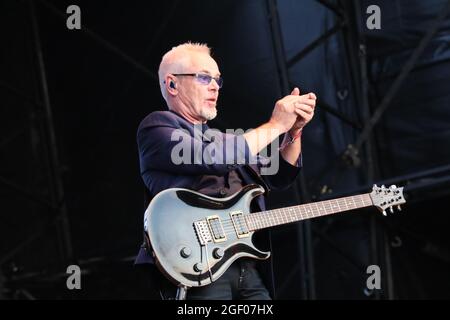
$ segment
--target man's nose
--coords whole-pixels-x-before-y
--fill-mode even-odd
[[[217,90],[217,92],[220,88],[216,80],[214,79],[212,79],[210,83],[210,88],[214,90]]]

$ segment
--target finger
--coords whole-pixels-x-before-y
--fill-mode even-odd
[[[285,105],[288,105],[293,104],[294,106],[298,104],[304,104],[308,105],[313,108],[315,107],[316,101],[313,99],[305,98],[309,95],[298,96],[294,95],[289,95],[285,97],[282,100]]]
[[[301,103],[300,98],[299,100],[299,96],[295,95],[290,95],[286,96],[282,99],[283,103],[288,104],[286,105],[297,103]]]
[[[308,105],[312,107],[315,107],[316,103],[316,100],[315,99],[303,98],[298,100],[300,103]]]
[[[316,100],[317,98],[315,94],[314,93],[310,93],[308,94],[310,99],[312,99]]]
[[[314,110],[314,108],[310,106],[305,104],[300,104],[298,103],[295,105],[296,109],[297,110],[301,110],[309,114],[311,114]]]
[[[300,91],[299,88],[295,87],[291,93],[291,95],[299,96],[300,95]]]
[[[298,116],[302,117],[304,120],[308,121],[312,118],[311,115],[312,114],[309,114],[302,110],[298,109],[296,109],[295,112]]]
[[[314,114],[314,113],[309,114],[304,112],[305,111],[299,110],[298,113],[298,117],[301,117],[302,121],[305,121],[303,122],[308,123],[313,118]]]

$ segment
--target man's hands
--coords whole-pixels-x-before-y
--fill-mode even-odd
[[[243,135],[253,155],[257,154],[280,135],[289,131],[292,137],[297,136],[300,130],[312,119],[316,102],[316,98],[315,94],[311,93],[300,96],[300,90],[296,87],[290,94],[281,99],[276,102],[271,118],[268,122],[249,132]],[[290,163],[295,165],[301,149],[299,138],[296,143],[289,146],[282,151],[283,157]]]
[[[300,91],[298,88],[294,88],[290,95],[288,95],[276,102],[271,118],[269,122],[277,128],[283,133],[288,131],[297,132],[302,129],[313,118],[315,105],[316,105],[316,96],[314,93],[310,93],[300,96]]]

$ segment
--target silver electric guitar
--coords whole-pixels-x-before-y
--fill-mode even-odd
[[[255,231],[270,227],[370,206],[375,206],[386,215],[387,208],[393,213],[393,206],[399,206],[406,202],[403,196],[403,189],[392,186],[388,188],[374,186],[371,193],[352,196],[260,212],[250,214],[250,204],[253,198],[263,193],[264,189],[258,185],[248,185],[239,192],[227,198],[214,198],[190,190],[178,188],[168,189],[156,195],[145,212],[144,223],[158,268],[173,282],[179,286],[194,287],[207,285],[218,279],[237,258],[248,257],[262,260],[270,257],[270,252],[264,252],[257,249],[252,242],[252,237]]]

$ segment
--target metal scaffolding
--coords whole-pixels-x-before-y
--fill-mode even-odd
[[[49,191],[47,196],[38,191],[31,191],[26,187],[15,183],[3,177],[0,177],[0,185],[17,196],[40,208],[44,207],[49,214],[42,218],[43,225],[32,233],[25,235],[23,240],[0,257],[0,267],[13,260],[20,253],[28,248],[33,242],[44,234],[49,233],[51,228],[55,228],[56,232],[55,236],[58,249],[60,267],[74,259],[68,215],[64,192],[63,182],[61,174],[63,170],[59,158],[50,97],[48,90],[46,72],[35,6],[34,2],[30,0],[26,4],[28,8],[27,12],[30,25],[29,36],[32,42],[33,54],[33,70],[36,81],[33,86],[35,90],[35,97],[26,96],[19,90],[5,83],[1,84],[2,88],[13,94],[15,98],[23,101],[23,106],[29,108],[28,114],[32,115],[28,122],[24,119],[25,125],[16,132],[12,132],[8,138],[2,141],[1,147],[14,141],[23,131],[37,127],[36,131],[39,135],[37,141],[31,143],[45,159],[44,171],[38,170],[37,166],[35,172],[41,176],[46,182],[45,191]],[[28,137],[33,138],[33,132]]]
[[[361,9],[358,1],[345,1],[341,0],[334,3],[324,0],[315,0],[336,14],[337,21],[334,26],[308,45],[304,49],[289,60],[286,59],[283,40],[281,32],[276,0],[267,0],[272,38],[280,84],[283,94],[288,94],[290,86],[296,86],[289,78],[289,69],[336,33],[341,32],[345,46],[353,85],[355,100],[361,109],[363,124],[347,117],[325,103],[318,101],[320,108],[361,132],[354,144],[349,144],[346,150],[340,155],[335,163],[331,165],[320,176],[332,173],[331,184],[336,181],[343,171],[338,169],[349,165],[363,174],[366,178],[366,187],[352,191],[360,193],[369,190],[375,181],[379,184],[402,183],[409,185],[405,189],[412,192],[417,189],[428,188],[448,183],[450,179],[449,170],[446,166],[432,170],[427,170],[411,175],[402,176],[393,178],[388,181],[380,181],[379,167],[380,163],[377,153],[374,136],[374,129],[383,114],[388,108],[403,82],[414,67],[420,56],[449,13],[450,9],[450,2],[448,2],[433,21],[419,43],[379,105],[373,108],[374,103],[369,99],[369,90],[370,86],[367,75],[368,65],[365,39],[363,33]],[[373,295],[377,299],[394,299],[395,294],[390,252],[390,244],[386,231],[385,224],[380,223],[375,216],[370,216],[370,261],[374,264],[380,265],[386,272],[382,286],[384,291],[365,292],[368,296]],[[299,225],[299,235],[300,261],[298,267],[302,279],[301,290],[301,299],[315,299],[315,292],[313,251],[311,235],[311,226],[308,222]],[[313,190],[307,188],[303,175],[300,180],[300,186],[296,185],[294,189],[297,199],[305,203],[311,201],[310,195],[315,193],[315,190],[321,190],[322,186],[313,186]],[[313,230],[313,233],[331,245],[339,254],[362,270],[360,265],[348,254],[340,248],[334,245],[322,230]],[[335,198],[345,195],[333,193],[332,195],[318,195],[317,200],[323,200],[331,197]],[[426,183],[420,180],[427,176],[433,180]],[[435,170],[445,175],[437,177]]]

